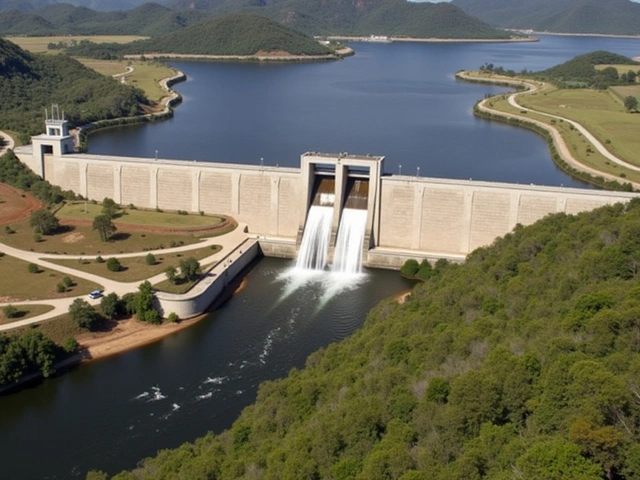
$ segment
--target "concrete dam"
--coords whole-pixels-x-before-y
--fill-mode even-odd
[[[364,227],[360,254],[364,266],[397,269],[409,258],[462,260],[475,248],[488,245],[520,224],[528,225],[549,214],[560,212],[572,214],[631,199],[637,195],[632,193],[394,175],[383,175],[384,157],[308,152],[301,156],[300,168],[267,167],[193,161],[108,156],[73,153],[73,142],[65,120],[55,119],[46,122],[46,133],[32,138],[32,145],[15,148],[15,153],[31,170],[52,183],[87,198],[100,201],[108,197],[125,206],[131,204],[139,208],[187,211],[229,215],[248,225],[249,232],[257,238],[264,255],[295,258],[301,247],[304,231],[314,207],[325,208],[327,244],[326,258],[329,263],[335,259],[340,224],[347,210],[361,211]]]

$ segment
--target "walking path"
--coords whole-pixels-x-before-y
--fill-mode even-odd
[[[0,156],[4,154],[8,149],[12,149],[16,146],[15,145],[13,138],[8,134],[6,132],[0,131],[0,136],[4,140],[5,144],[4,146],[0,146]]]
[[[513,107],[523,111],[531,112],[551,118],[561,120],[574,126],[601,154],[614,163],[634,171],[640,171],[640,167],[631,164],[609,152],[604,145],[583,126],[577,122],[561,116],[546,113],[524,107],[517,102],[517,96],[529,94],[538,90],[538,86],[534,83],[522,81],[503,79],[487,79],[480,79],[489,83],[509,84],[513,86],[524,86],[528,90],[511,93],[508,97],[508,103]],[[485,98],[477,105],[481,111],[511,119],[517,119],[532,123],[546,130],[551,134],[553,142],[559,154],[566,163],[575,169],[611,180],[620,181],[620,177],[606,173],[585,165],[573,156],[565,140],[558,129],[544,122],[521,115],[507,113],[487,106],[491,98]],[[462,79],[477,80],[479,79],[470,75],[466,72],[460,72],[456,75]],[[640,183],[627,181],[631,183],[634,189],[640,189]]]
[[[46,259],[76,259],[87,258],[87,255],[55,255],[38,253],[19,249],[0,243],[0,252],[10,256],[76,277],[85,279],[102,285],[106,293],[115,293],[121,296],[128,293],[137,291],[138,287],[144,280],[129,282],[120,282],[79,270],[51,263]],[[222,249],[199,262],[203,266],[208,266],[223,259],[238,246],[244,242],[249,236],[246,232],[246,224],[239,224],[235,230],[223,235],[209,238],[199,243],[166,249],[116,255],[112,256],[118,259],[145,256],[149,253],[158,254],[164,254],[189,251],[193,249],[216,245],[221,245]],[[0,325],[0,332],[38,323],[67,313],[70,305],[77,298],[82,298],[92,304],[99,304],[100,299],[92,300],[84,295],[60,299],[43,299],[9,303],[13,306],[28,305],[52,305],[54,309],[41,315],[23,320]],[[153,285],[166,279],[166,275],[162,273],[146,279]],[[9,304],[0,302],[0,308]]]

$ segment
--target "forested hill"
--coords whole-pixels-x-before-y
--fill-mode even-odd
[[[133,115],[141,113],[142,106],[149,103],[143,92],[138,89],[124,85],[109,77],[103,76],[65,55],[48,56],[44,55],[31,55],[9,41],[0,38],[0,90],[2,97],[0,104],[0,128],[27,134],[37,134],[43,131],[43,121],[44,109],[54,103],[59,104],[72,125],[81,124],[94,120]]]
[[[408,302],[384,301],[371,312],[363,327],[351,337],[310,356],[304,370],[292,370],[287,378],[262,384],[255,404],[245,409],[229,431],[205,437],[142,462],[134,472],[119,474],[116,479],[237,478],[292,479],[512,480],[633,480],[640,476],[640,199],[625,206],[620,204],[573,216],[562,214],[550,216],[529,227],[516,227],[514,232],[471,254],[464,265],[438,263],[437,274],[415,288]]]
[[[323,55],[332,54],[331,50],[312,38],[260,16],[248,14],[231,14],[200,23],[158,38],[140,41],[123,46],[127,53],[147,53],[151,52],[164,53],[231,55],[253,55],[258,53],[285,52],[294,55]]]
[[[589,33],[623,35],[640,35],[640,4],[627,0],[453,0],[452,4],[457,6],[469,14],[497,27],[529,29],[562,33]]]
[[[15,10],[0,12],[0,30],[5,35],[43,35],[66,34],[78,35],[113,34],[133,34],[155,36],[169,33],[199,22],[212,16],[239,12],[259,14],[284,25],[314,35],[331,34],[354,35],[400,35],[418,37],[461,38],[508,38],[509,34],[471,17],[458,8],[446,3],[416,3],[405,0],[272,0],[266,1],[244,0],[190,0],[185,2],[176,1],[171,5],[173,9],[154,3],[148,3],[124,12],[98,12],[85,8],[56,3],[25,12]]]

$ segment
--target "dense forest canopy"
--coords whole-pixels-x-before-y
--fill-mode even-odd
[[[42,132],[44,109],[54,103],[61,105],[70,124],[77,125],[97,120],[142,114],[142,106],[149,103],[142,90],[121,84],[112,78],[101,75],[67,56],[31,55],[7,40],[0,39],[0,90],[2,94],[0,105],[0,129],[35,134]]]
[[[469,14],[497,27],[509,28],[532,29],[538,31],[569,33],[589,33],[627,35],[640,35],[640,4],[627,0],[453,0],[453,4]]]
[[[232,14],[212,19],[154,39],[136,41],[130,44],[96,44],[84,43],[67,49],[67,53],[78,56],[88,56],[102,58],[127,54],[162,53],[226,55],[253,55],[259,52],[284,52],[295,55],[324,55],[331,54],[332,50],[307,36],[261,16],[248,14]]]
[[[577,215],[555,214],[527,227],[519,227],[491,246],[474,251],[463,265],[441,264],[434,275],[414,289],[408,302],[384,301],[371,312],[363,328],[347,339],[309,356],[304,370],[292,370],[287,378],[262,384],[255,404],[245,409],[229,431],[205,437],[142,462],[135,470],[117,475],[115,479],[236,478],[289,479],[314,478],[355,479],[449,480],[490,479],[564,480],[637,479],[640,470],[640,199],[626,205],[620,204]]]
[[[346,35],[399,35],[419,37],[460,38],[508,38],[510,35],[466,14],[458,8],[446,3],[415,3],[404,0],[272,0],[266,1],[244,0],[190,0],[186,2],[175,2],[170,5],[172,9],[156,3],[143,4],[131,10],[120,12],[96,12],[83,7],[76,7],[56,3],[27,11],[0,11],[0,30],[6,35],[38,35],[71,34],[75,35],[122,34],[156,36],[172,32],[214,16],[240,12],[259,14],[282,24],[313,35],[339,34]]]

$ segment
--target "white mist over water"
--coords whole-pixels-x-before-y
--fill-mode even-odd
[[[326,267],[333,215],[333,207],[312,205],[309,210],[298,257],[296,264],[296,268],[304,270],[322,270]]]
[[[345,208],[343,211],[338,233],[332,270],[337,273],[356,274],[361,273],[362,247],[365,235],[365,231],[367,215],[367,210],[361,209],[351,209]]]

